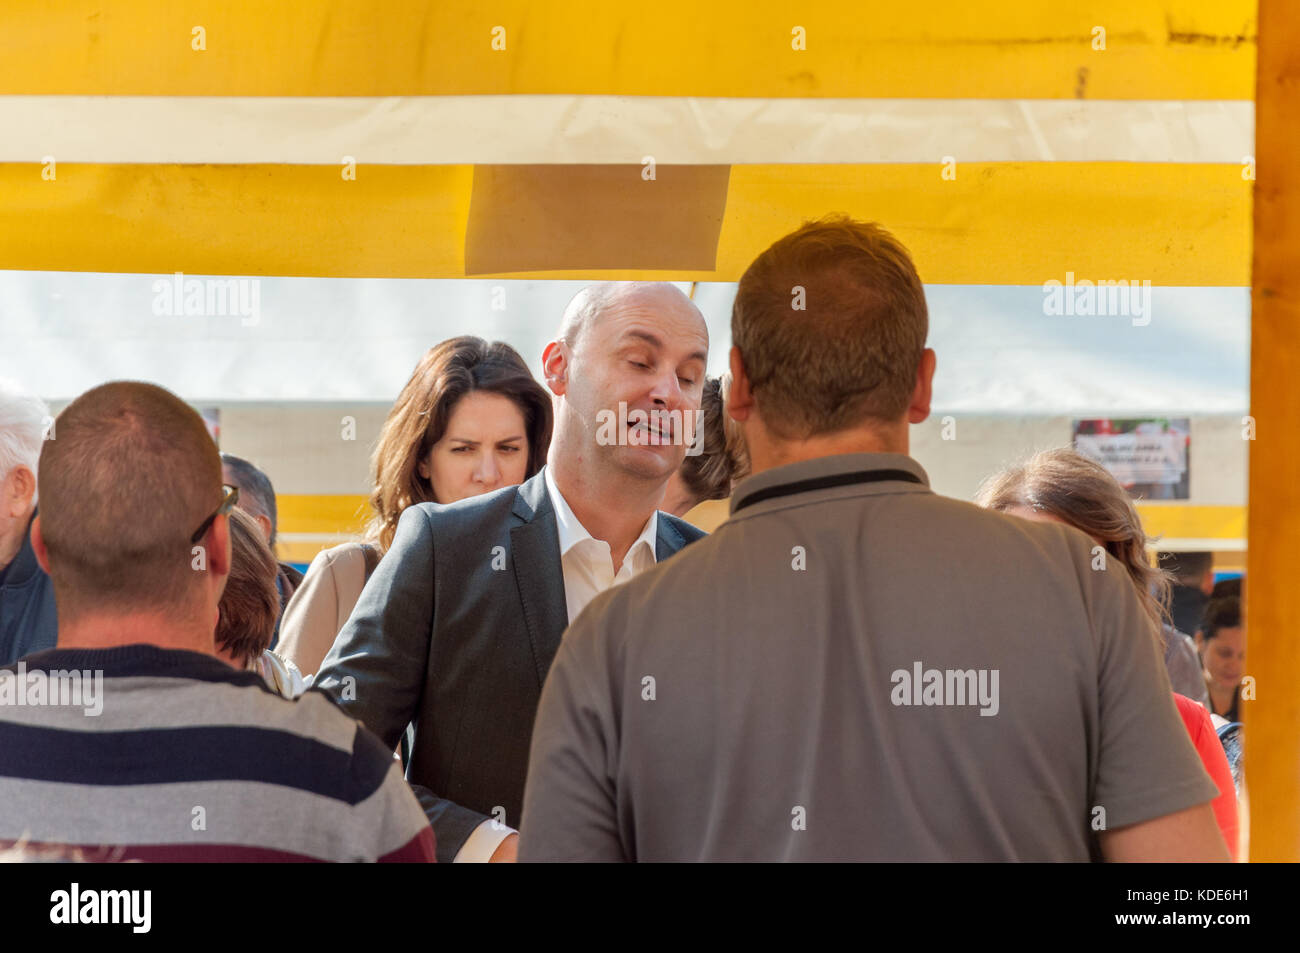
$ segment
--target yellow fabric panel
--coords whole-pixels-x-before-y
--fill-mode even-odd
[[[0,263],[11,269],[113,272],[305,276],[461,277],[463,273],[463,236],[468,213],[473,169],[469,166],[378,166],[358,168],[355,181],[343,180],[343,164],[318,166],[234,165],[58,164],[55,181],[42,181],[39,164],[0,165]]]
[[[1138,503],[1137,508],[1148,536],[1167,540],[1180,539],[1201,539],[1242,540],[1246,538],[1247,522],[1247,507],[1240,505],[1196,505],[1165,502],[1161,503]],[[1225,568],[1216,564],[1216,568]]]
[[[1161,99],[1252,99],[1254,88],[1256,3],[1252,0],[1097,0],[1062,5],[1033,0],[934,0],[925,4],[838,2],[792,4],[771,0],[703,4],[690,0],[620,3],[442,0],[211,0],[114,0],[73,0],[57,4],[20,0],[0,5],[0,92],[29,94],[321,96],[546,93],[762,97],[786,96]],[[505,50],[493,50],[493,28],[504,27]],[[1094,27],[1105,29],[1105,50],[1094,49]],[[805,50],[794,50],[796,26],[805,29]],[[203,28],[203,50],[193,49],[195,26]]]
[[[1167,540],[1180,539],[1209,539],[1238,540],[1246,538],[1246,507],[1239,505],[1209,505],[1166,502],[1137,504],[1147,535]],[[359,534],[369,513],[366,497],[361,495],[334,495],[289,494],[277,496],[279,533],[326,533]],[[711,532],[726,519],[729,511],[729,500],[703,502],[686,515],[687,520]]]
[[[1073,271],[1078,279],[1149,280],[1156,285],[1249,286],[1251,191],[1238,165],[1133,163],[958,163],[955,180],[943,180],[938,161],[933,164],[861,165],[753,165],[732,167],[714,271],[647,271],[634,261],[598,274],[608,278],[734,281],[763,248],[804,221],[835,211],[882,222],[912,249],[921,277],[930,283],[1039,285]],[[103,272],[451,278],[464,277],[464,239],[474,174],[471,166],[357,166],[355,182],[342,179],[342,166],[210,166],[58,164],[54,181],[43,180],[39,163],[0,164],[0,260],[6,268]],[[592,279],[593,270],[515,271],[512,278]]]
[[[359,534],[370,515],[368,499],[365,495],[277,494],[277,534],[314,533]]]

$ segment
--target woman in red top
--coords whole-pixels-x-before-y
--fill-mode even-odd
[[[1176,692],[1173,697],[1191,739],[1207,771],[1219,789],[1221,795],[1213,801],[1212,806],[1219,826],[1234,861],[1238,859],[1239,826],[1235,787],[1225,752],[1212,723],[1209,713],[1204,706]]]
[[[1069,447],[1038,453],[1024,464],[991,477],[980,490],[976,501],[982,506],[1033,520],[1061,522],[1082,531],[1125,567],[1152,622],[1152,636],[1159,642],[1170,583],[1164,573],[1150,565],[1145,550],[1147,539],[1138,514],[1127,491],[1103,467]],[[1212,804],[1216,819],[1234,862],[1237,858],[1239,826],[1236,793],[1227,758],[1204,706],[1175,693],[1174,700],[1205,768],[1221,792]]]

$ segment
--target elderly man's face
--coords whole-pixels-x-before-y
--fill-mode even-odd
[[[617,467],[644,477],[667,479],[681,464],[691,437],[695,433],[696,413],[701,405],[707,359],[708,335],[702,316],[686,297],[663,288],[647,288],[618,295],[583,331],[572,352],[567,397],[573,411],[577,413],[596,453],[605,454]]]

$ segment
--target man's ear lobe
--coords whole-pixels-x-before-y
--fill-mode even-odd
[[[23,510],[30,506],[37,489],[37,483],[35,475],[28,467],[20,465],[14,468],[11,474],[16,483],[16,488],[21,506]]]
[[[562,343],[558,341],[552,341],[545,348],[542,361],[543,372],[547,385],[551,391],[557,395],[562,395],[566,392],[567,378],[567,357]]]
[[[925,348],[918,366],[913,395],[908,410],[908,422],[912,424],[921,423],[930,416],[933,378],[937,363],[936,355],[933,349]]]
[[[230,529],[227,515],[220,515],[214,521],[209,534],[209,539],[211,547],[207,554],[207,563],[210,570],[220,575],[228,575],[231,567],[232,559]]]
[[[753,411],[754,399],[742,358],[737,347],[732,345],[729,355],[729,366],[731,374],[730,390],[727,399],[727,413],[737,422],[746,421]]]
[[[262,513],[255,517],[264,538],[270,546],[270,543],[272,526],[270,518]]]
[[[48,554],[41,532],[40,523],[41,518],[39,514],[32,520],[30,535],[33,551],[38,563],[43,571],[49,576],[50,573]]]

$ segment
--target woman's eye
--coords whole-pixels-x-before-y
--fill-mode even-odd
[[[649,365],[645,363],[633,360],[629,362],[638,368],[645,369],[649,369]]]
[[[518,452],[521,448],[517,446],[507,445],[503,445],[500,449],[507,452]]]

